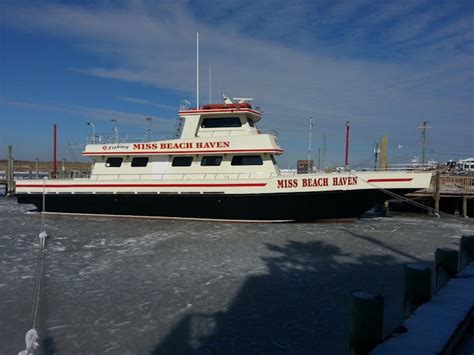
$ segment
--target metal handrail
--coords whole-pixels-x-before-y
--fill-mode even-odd
[[[270,173],[257,173],[248,172],[244,173],[173,173],[161,173],[155,174],[151,173],[131,174],[92,174],[89,180],[100,181],[98,180],[107,181],[114,181],[129,177],[133,177],[133,180],[143,181],[162,180],[176,180],[180,181],[187,180],[198,180],[245,180],[266,179],[274,177],[278,175],[274,172]],[[110,179],[101,179],[101,177],[110,177]],[[153,179],[145,179],[148,177],[153,177]]]

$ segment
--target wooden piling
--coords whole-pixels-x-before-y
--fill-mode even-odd
[[[460,270],[464,267],[469,263],[474,261],[474,235],[469,235],[471,236],[463,236],[461,237],[460,246]]]
[[[7,177],[6,175],[7,181],[7,186],[6,191],[8,196],[12,196],[13,195],[15,191],[14,180],[14,165],[13,154],[13,150],[12,145],[8,146],[8,151],[7,172]]]
[[[435,258],[436,290],[437,290],[446,284],[449,280],[451,278],[458,273],[459,267],[459,253],[457,250],[450,248],[437,248],[435,254]]]
[[[431,268],[430,265],[422,263],[414,263],[410,264],[406,264],[404,268],[404,313],[405,317],[409,317],[420,305],[430,300],[432,292]]]
[[[367,354],[377,345],[383,340],[383,311],[384,301],[382,296],[371,292],[361,291],[356,291],[351,293],[350,314],[350,349],[352,354],[358,355]]]
[[[434,195],[435,203],[435,213],[438,217],[439,216],[440,208],[440,172],[438,171],[436,172],[435,181],[435,197]]]
[[[388,166],[387,157],[387,153],[388,139],[386,135],[385,135],[381,138],[380,145],[380,170],[385,171],[386,171]]]
[[[468,218],[467,203],[467,197],[465,194],[462,198],[462,215],[464,218]]]

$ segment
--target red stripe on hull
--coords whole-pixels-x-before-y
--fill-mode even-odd
[[[370,183],[373,182],[409,182],[413,180],[413,178],[387,178],[383,179],[369,179],[366,181]]]
[[[46,184],[45,187],[52,188],[73,188],[96,187],[264,187],[268,184],[264,183],[243,183],[239,184],[80,184],[82,185],[74,184]],[[21,187],[26,188],[30,187],[39,188],[43,188],[44,184],[27,185],[29,184],[17,184],[16,187]]]

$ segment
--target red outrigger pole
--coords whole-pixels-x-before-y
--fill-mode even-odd
[[[57,170],[57,158],[56,160],[57,154],[57,128],[56,124],[54,124],[53,129],[53,169],[52,178],[56,178]]]
[[[348,167],[349,163],[349,137],[350,121],[347,121],[346,124],[346,137],[345,154],[345,167]]]

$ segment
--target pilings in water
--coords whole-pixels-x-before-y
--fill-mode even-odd
[[[386,342],[391,343],[392,339],[399,339],[404,332],[411,334],[420,322],[414,322],[412,317],[419,317],[419,312],[414,313],[418,307],[430,301],[432,297],[437,297],[434,305],[438,304],[439,296],[444,292],[444,301],[451,299],[450,293],[454,289],[459,291],[458,282],[454,285],[448,281],[457,282],[463,278],[457,278],[458,273],[471,268],[474,261],[474,235],[461,237],[459,250],[448,248],[438,248],[435,253],[434,267],[435,277],[435,285],[432,281],[432,265],[425,263],[406,264],[403,270],[404,278],[404,291],[403,295],[404,315],[407,320],[395,330],[391,332],[383,339],[383,296],[370,292],[360,291],[352,292],[350,296],[350,349],[352,354],[370,354],[373,349],[375,353],[386,354],[379,351],[379,344],[383,342],[384,347]],[[452,332],[447,334],[445,346],[454,346],[466,328],[453,327]],[[470,312],[465,313],[461,310],[459,316],[470,320]],[[467,290],[462,297],[469,299],[471,291]],[[451,287],[447,294],[442,286]],[[458,296],[454,297],[453,302],[458,302]],[[386,352],[390,354],[396,354],[404,352]],[[434,289],[436,293],[432,294]],[[432,310],[431,306],[427,308]]]
[[[417,308],[422,304],[430,300],[432,291],[431,280],[431,269],[430,265],[422,263],[412,263],[410,264],[406,264],[404,268],[404,297],[403,301],[404,307],[404,313],[405,317],[409,317],[413,312]]]
[[[435,213],[438,217],[439,216],[440,208],[440,180],[441,182],[440,175],[440,171],[437,171],[435,177],[435,193],[434,197],[435,203]]]
[[[351,293],[350,314],[350,345],[351,353],[355,355],[362,355],[367,354],[377,345],[383,340],[383,322],[384,300],[382,296],[375,293],[364,291],[356,291]]]
[[[467,204],[467,197],[465,194],[462,198],[462,215],[464,218],[468,218],[467,209],[468,209]]]
[[[471,236],[462,236],[460,243],[460,268],[464,267],[469,263],[474,261],[474,235],[469,235]]]
[[[14,172],[14,168],[13,149],[11,145],[8,148],[7,168],[6,171],[6,192],[7,196],[12,196],[15,192]]]
[[[450,278],[451,278],[457,274],[459,270],[459,251],[451,248],[437,248],[435,254],[435,273],[436,277],[435,284],[435,289],[438,290],[448,282]]]

